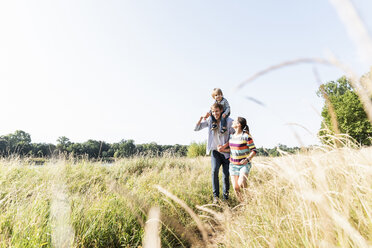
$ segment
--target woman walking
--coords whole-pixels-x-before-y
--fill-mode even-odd
[[[253,140],[249,132],[249,127],[247,126],[246,119],[242,117],[238,117],[237,119],[233,121],[232,126],[236,133],[230,135],[229,142],[223,146],[218,146],[218,151],[223,152],[230,152],[230,158],[229,173],[231,177],[232,182],[235,193],[239,201],[243,201],[241,189],[247,187],[247,178],[252,165],[251,164],[251,160],[256,154],[256,148],[254,144]]]

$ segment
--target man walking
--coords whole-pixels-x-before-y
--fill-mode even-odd
[[[211,155],[212,179],[213,196],[214,198],[213,203],[218,203],[219,195],[219,169],[222,164],[223,178],[223,199],[227,200],[229,196],[229,190],[230,186],[229,177],[229,153],[220,152],[217,150],[217,146],[226,144],[228,142],[230,134],[233,132],[231,127],[232,125],[232,119],[228,117],[226,121],[227,121],[227,132],[221,134],[218,130],[220,130],[221,120],[221,116],[223,109],[223,105],[216,103],[211,106],[212,114],[215,118],[217,122],[218,128],[212,130],[212,123],[211,118],[206,119],[208,120],[202,121],[204,117],[203,115],[196,125],[194,131],[199,131],[207,127],[208,127],[207,153]]]

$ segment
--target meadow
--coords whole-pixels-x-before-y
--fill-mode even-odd
[[[30,165],[27,159],[1,159],[0,164],[0,247],[142,247],[149,210],[153,207],[160,208],[159,229],[151,235],[159,236],[162,247],[371,247],[372,240],[372,148],[318,148],[311,151],[304,151],[294,155],[286,154],[276,158],[256,157],[250,174],[244,202],[239,203],[231,190],[231,200],[215,205],[211,204],[210,161],[208,157],[190,158],[165,157],[161,158],[140,157],[118,160],[109,165],[81,160],[50,160],[43,166]]]

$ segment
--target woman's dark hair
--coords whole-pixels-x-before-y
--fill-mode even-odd
[[[249,134],[249,128],[247,124],[246,119],[242,117],[238,117],[237,120],[240,124],[242,128],[242,131],[245,133]]]

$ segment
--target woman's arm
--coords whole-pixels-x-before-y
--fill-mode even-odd
[[[249,155],[248,155],[246,159],[245,159],[240,162],[241,164],[245,164],[249,162],[251,162],[252,158],[256,155],[256,151],[254,150],[252,150]]]
[[[226,144],[219,146],[223,149],[225,149],[229,147],[229,142],[224,143]]]
[[[242,160],[241,163],[241,164],[245,164],[251,161],[254,156],[255,156],[257,152],[256,153],[256,148],[252,138],[249,134],[247,138],[247,140],[246,138],[248,148],[250,149],[250,152],[246,159]]]

